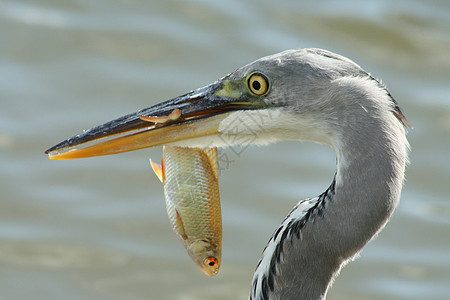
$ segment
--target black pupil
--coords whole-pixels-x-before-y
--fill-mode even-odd
[[[216,264],[214,263],[216,262],[213,261],[209,262],[210,267],[211,266],[214,266]]]
[[[254,81],[252,84],[252,86],[254,90],[259,90],[261,87],[261,83],[258,81]]]

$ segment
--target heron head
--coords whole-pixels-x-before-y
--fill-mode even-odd
[[[240,68],[234,72],[209,85],[172,99],[121,117],[85,131],[54,146],[46,151],[50,159],[70,159],[113,154],[167,144],[185,146],[205,147],[212,146],[229,146],[235,144],[241,144],[245,141],[251,143],[266,143],[282,139],[309,139],[326,143],[329,139],[325,119],[333,113],[325,100],[330,81],[342,75],[363,72],[358,66],[349,60],[327,52],[318,54],[318,50],[304,49],[302,50],[291,50],[262,58]]]

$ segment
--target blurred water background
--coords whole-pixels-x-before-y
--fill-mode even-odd
[[[247,299],[253,272],[262,250],[273,231],[298,200],[318,195],[327,188],[335,172],[334,152],[325,146],[306,143],[285,142],[265,147],[250,147],[241,152],[226,151],[228,162],[222,164],[221,190],[224,228],[223,263],[218,277],[208,278],[198,271],[171,230],[166,214],[162,187],[148,164],[148,157],[159,160],[161,148],[142,150],[121,155],[73,161],[49,161],[43,153],[45,149],[81,131],[119,116],[173,97],[211,82],[257,58],[291,48],[316,47],[328,49],[349,57],[386,83],[414,127],[408,135],[412,147],[411,160],[400,205],[385,230],[365,248],[358,259],[344,268],[329,293],[328,299],[450,299],[450,2],[446,0],[300,1],[218,1],[196,0],[171,1],[117,0],[0,0],[0,299]]]

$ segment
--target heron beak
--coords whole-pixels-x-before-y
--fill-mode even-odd
[[[173,143],[178,141],[221,134],[218,130],[220,122],[231,112],[237,110],[260,109],[267,106],[261,99],[250,96],[242,80],[222,80],[175,98],[121,117],[85,131],[54,146],[45,151],[49,158],[55,160],[75,159],[114,154]]]

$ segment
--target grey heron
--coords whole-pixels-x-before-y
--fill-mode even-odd
[[[111,154],[167,144],[198,147],[225,147],[251,136],[253,144],[266,144],[282,140],[304,140],[327,144],[335,150],[337,170],[330,187],[318,197],[299,202],[272,235],[256,268],[249,299],[324,299],[333,280],[343,265],[358,253],[386,224],[398,203],[403,183],[409,148],[405,128],[409,124],[393,97],[383,85],[351,60],[331,52],[319,49],[296,49],[261,58],[235,71],[211,84],[170,100],[122,117],[85,131],[54,146],[46,151],[50,159],[69,159]],[[174,109],[179,109],[182,117],[163,124],[150,124],[139,117],[145,116],[168,116]],[[270,113],[270,120],[262,125],[257,122],[262,111]]]

